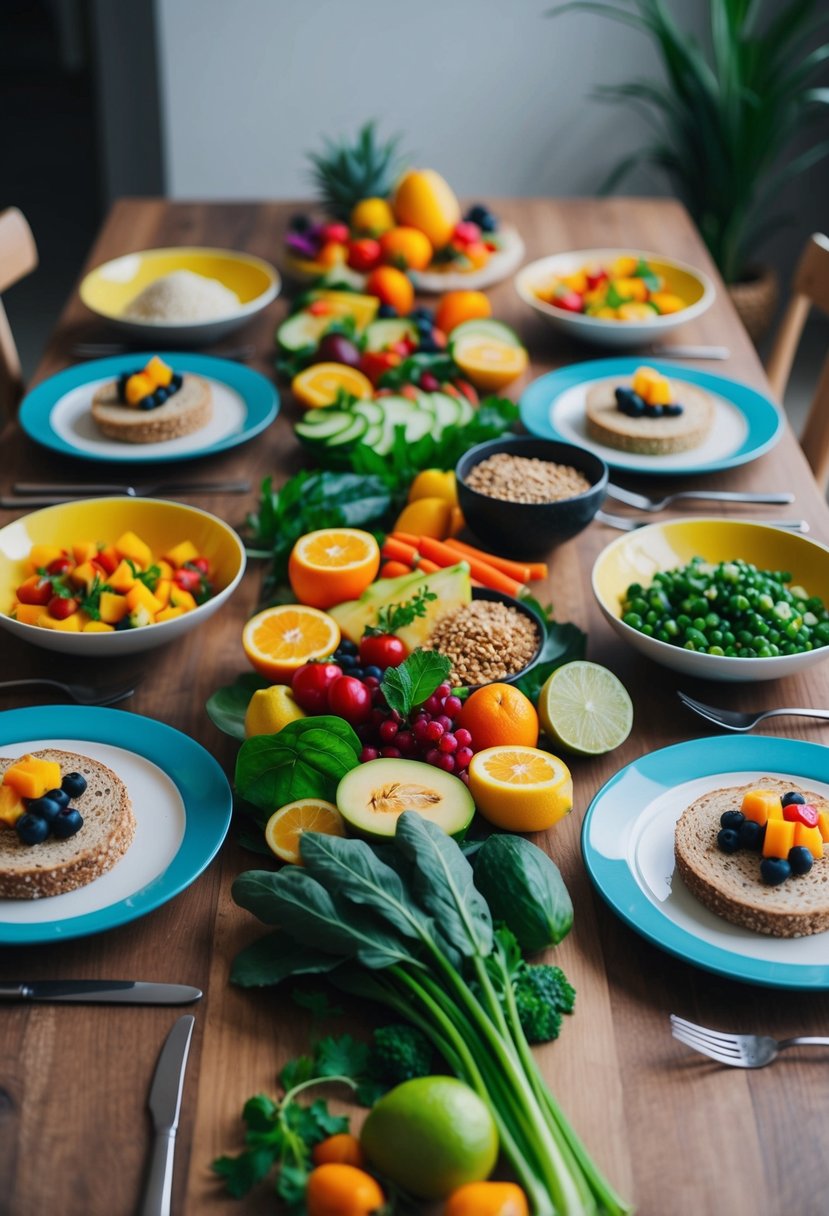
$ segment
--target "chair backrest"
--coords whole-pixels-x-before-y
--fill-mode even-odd
[[[829,316],[829,236],[815,234],[810,237],[797,266],[792,286],[792,298],[783,317],[767,366],[767,373],[774,393],[782,403],[796,352],[809,311],[813,305]],[[817,480],[824,490],[829,486],[829,355],[827,355],[800,440],[804,452]]]
[[[23,214],[15,207],[0,212],[0,293],[36,268],[38,262],[37,250],[32,232]],[[0,417],[16,407],[23,392],[23,381],[19,357],[3,306],[0,300]]]

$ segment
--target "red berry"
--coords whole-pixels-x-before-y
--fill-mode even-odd
[[[451,773],[455,771],[455,759],[453,755],[444,753],[440,753],[437,762],[437,766],[447,772]]]
[[[394,740],[398,733],[399,728],[397,723],[391,719],[387,719],[379,725],[378,732],[380,739],[385,743],[390,743]]]
[[[379,687],[380,683],[379,678],[372,676],[365,676],[363,679],[364,684],[368,687],[373,690]]]
[[[437,748],[430,748],[425,754],[424,758],[427,764],[437,765],[439,760],[440,760],[441,754]]]
[[[291,687],[298,705],[307,713],[312,715],[325,713],[328,707],[328,691],[331,684],[343,674],[342,670],[336,663],[306,663],[294,673],[291,683]]]
[[[427,739],[427,732],[429,721],[428,717],[423,716],[417,718],[413,724],[412,731],[415,740],[421,742]]]
[[[445,733],[441,738],[438,745],[439,749],[442,753],[452,753],[456,751],[458,746],[456,738],[452,733]]]
[[[320,236],[323,243],[331,242],[341,244],[346,244],[349,240],[350,234],[348,226],[344,223],[340,222],[331,222],[323,226],[320,233]]]
[[[190,564],[200,571],[205,576],[209,575],[210,571],[210,565],[208,559],[202,556],[198,556],[193,558]]]
[[[401,751],[396,747],[392,746],[388,746],[381,749],[380,755],[385,758],[401,758]]]
[[[367,721],[371,714],[371,692],[358,678],[342,674],[328,688],[328,708],[332,713],[344,718],[350,725],[355,726]]]
[[[415,749],[416,743],[413,733],[410,731],[400,731],[397,735],[395,739],[396,744],[404,755],[412,753]]]
[[[452,730],[453,722],[451,718],[445,714],[444,714],[435,719],[442,727],[444,731],[448,731]]]
[[[372,711],[370,716],[370,720],[373,726],[378,727],[387,720],[387,715],[385,711],[379,707],[375,707]]]
[[[368,762],[377,759],[380,753],[376,748],[368,746],[364,746],[360,754],[360,762]]]
[[[50,562],[46,567],[47,573],[51,575],[62,575],[67,573],[73,569],[73,562],[67,557],[60,557]]]
[[[19,586],[16,593],[18,601],[24,604],[45,606],[53,596],[51,580],[46,579],[40,579],[32,582],[28,580]]]
[[[423,708],[428,715],[435,715],[439,714],[442,707],[442,700],[434,692],[426,701],[423,706]]]
[[[457,775],[462,782],[467,786],[469,782],[469,775],[468,771],[464,770],[457,773]]]
[[[433,720],[427,724],[424,738],[432,742],[436,742],[441,738],[444,733],[444,726],[438,721]]]
[[[466,769],[471,761],[474,753],[470,747],[462,747],[457,750],[455,757],[458,769]]]
[[[801,824],[807,827],[817,827],[819,822],[819,814],[817,809],[814,805],[806,803],[799,804],[789,804],[783,807],[783,818],[788,821]]]
[[[454,733],[459,747],[469,747],[472,741],[472,735],[466,728],[459,728]]]
[[[392,634],[367,635],[360,641],[359,650],[361,664],[365,667],[375,666],[382,669],[399,666],[408,655],[408,649],[401,639]]]
[[[440,684],[435,691],[435,695],[439,698],[442,704],[444,699],[452,694],[452,688],[450,684],[446,682]]]
[[[433,392],[440,391],[441,386],[439,380],[430,372],[423,372],[420,377],[420,386],[424,391]]]
[[[79,601],[73,598],[66,598],[58,596],[53,596],[49,601],[47,607],[47,611],[54,618],[60,620],[64,620],[68,618],[78,611],[79,605]]]
[[[454,718],[462,710],[462,703],[459,697],[453,695],[449,695],[444,702],[443,709],[446,714]]]

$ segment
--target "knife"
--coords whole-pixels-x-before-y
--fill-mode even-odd
[[[178,1125],[185,1071],[195,1019],[192,1015],[185,1015],[177,1020],[168,1034],[158,1058],[148,1102],[155,1133],[142,1199],[138,1209],[138,1216],[170,1216],[175,1143]]]
[[[0,1002],[28,1001],[41,1002],[100,1003],[150,1005],[173,1005],[190,1003],[199,1000],[203,995],[200,989],[185,985],[145,982],[90,980],[59,980],[55,981],[28,981],[0,983]]]

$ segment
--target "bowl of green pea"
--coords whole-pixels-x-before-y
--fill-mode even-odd
[[[758,523],[730,519],[696,518],[649,525],[618,538],[602,551],[593,568],[592,587],[602,613],[619,637],[648,658],[684,675],[720,681],[751,682],[784,677],[829,657],[829,548],[802,535]]]

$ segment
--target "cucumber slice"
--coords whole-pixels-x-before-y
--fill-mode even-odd
[[[351,409],[352,414],[360,414],[365,417],[370,424],[382,424],[384,414],[382,405],[379,401],[361,400],[354,403]]]
[[[331,315],[316,316],[305,310],[301,310],[285,320],[276,330],[276,340],[283,350],[293,353],[310,347],[315,348],[322,336],[334,319]]]
[[[317,410],[314,414],[314,421],[304,419],[296,423],[294,428],[295,432],[300,438],[314,442],[325,442],[344,431],[351,426],[354,420],[352,415],[344,411],[334,410],[329,407]],[[325,415],[323,419],[317,420],[316,413]]]
[[[327,407],[311,407],[306,410],[301,420],[301,425],[308,428],[327,427],[330,418],[339,416],[350,417],[352,411],[345,407],[325,406]]]
[[[435,421],[430,414],[425,411],[413,411],[405,426],[405,436],[407,443],[414,443],[425,436],[430,434],[434,431],[436,426]]]
[[[466,397],[460,397],[457,401],[460,411],[459,417],[457,425],[462,426],[466,425],[471,421],[474,414],[474,410],[471,404]]]
[[[420,406],[406,397],[393,395],[381,398],[378,403],[382,405],[385,420],[391,420],[396,424],[405,426],[413,413],[420,412]]]
[[[365,347],[368,352],[378,352],[389,348],[397,342],[408,338],[416,343],[418,339],[418,331],[415,323],[405,318],[385,318],[372,322],[365,331]]]
[[[446,427],[457,425],[461,414],[460,405],[460,399],[438,392],[430,393],[430,402],[433,409],[439,435]]]
[[[503,323],[490,318],[481,318],[465,322],[457,326],[451,331],[449,347],[451,353],[452,348],[461,340],[471,337],[486,337],[498,340],[513,346],[522,346],[521,341],[515,332]]]
[[[361,415],[352,415],[350,426],[332,436],[326,443],[327,448],[337,448],[355,443],[361,440],[368,430],[369,425],[367,420]]]
[[[368,429],[359,441],[375,450],[382,440],[385,432],[384,427],[382,422],[369,422]]]

